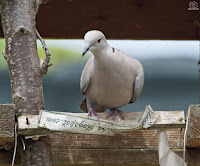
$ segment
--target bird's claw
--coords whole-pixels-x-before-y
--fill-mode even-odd
[[[118,112],[121,116],[122,120],[124,120],[124,115],[123,111],[115,109],[111,109],[106,118],[106,119],[112,116],[113,116],[112,119],[114,122],[115,120]]]
[[[88,116],[91,116],[96,118],[101,119],[99,115],[94,111],[92,107],[91,106],[88,110]]]

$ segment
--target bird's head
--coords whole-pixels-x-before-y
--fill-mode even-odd
[[[107,42],[105,37],[103,33],[97,30],[90,30],[92,31],[88,31],[85,35],[84,37],[85,43],[85,47],[83,52],[82,55],[83,56],[89,51],[91,51],[93,54],[99,50],[100,50],[104,49],[107,45]]]

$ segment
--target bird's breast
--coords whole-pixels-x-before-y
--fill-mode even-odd
[[[88,98],[89,96],[93,97],[93,99],[92,100],[96,102],[96,104],[104,106],[106,108],[119,108],[129,103],[132,97],[133,93],[133,82],[134,78],[127,73],[126,74],[122,72],[118,69],[113,70],[105,69],[99,69],[95,71],[95,73],[91,79],[91,83],[87,93]]]

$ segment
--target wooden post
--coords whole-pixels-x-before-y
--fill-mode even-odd
[[[187,148],[200,148],[200,105],[190,105],[189,108],[187,115],[188,117],[189,123],[188,123],[187,140]]]
[[[1,8],[1,14],[5,40],[6,45],[5,50],[3,53],[6,60],[8,64],[11,85],[12,91],[12,98],[15,105],[15,113],[17,117],[24,115],[37,115],[40,109],[44,109],[43,91],[42,84],[42,79],[44,74],[48,67],[48,63],[45,59],[42,65],[38,56],[37,49],[35,27],[35,18],[42,0],[3,0],[0,2]],[[34,141],[31,139],[25,140],[26,150],[21,150],[22,166],[40,166],[38,165],[47,166],[52,166],[51,147],[49,142],[49,137],[45,137],[41,137],[38,141]]]

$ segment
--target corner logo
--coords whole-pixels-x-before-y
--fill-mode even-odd
[[[189,6],[188,10],[199,10],[198,5],[199,4],[195,1],[191,1],[190,3],[189,1]]]

